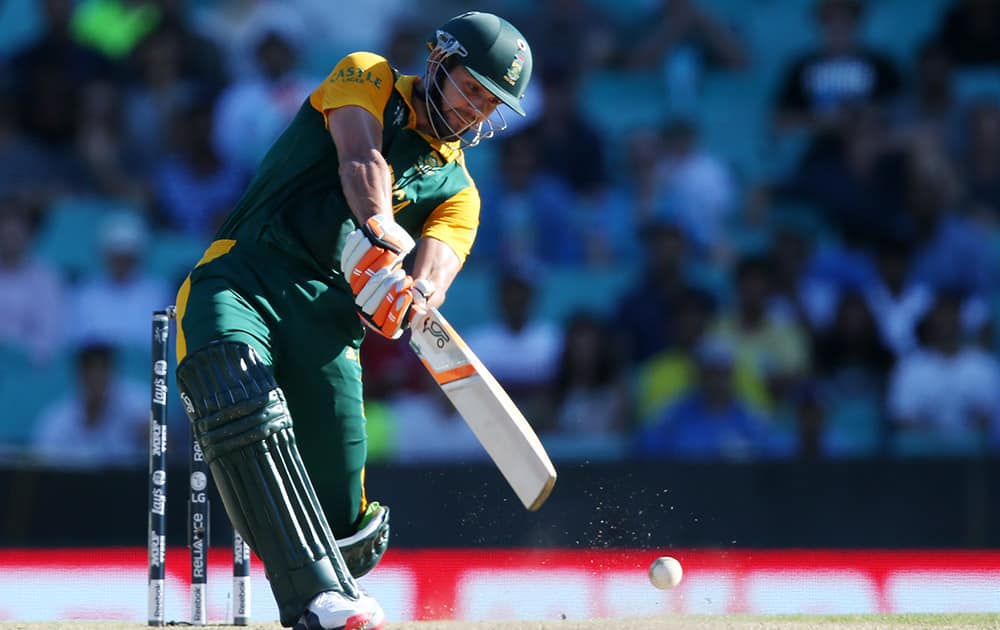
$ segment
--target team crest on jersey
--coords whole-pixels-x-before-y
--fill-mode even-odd
[[[518,39],[516,42],[517,51],[503,78],[512,86],[516,84],[522,72],[526,60],[527,43],[522,39]]]
[[[406,109],[406,108],[402,102],[398,102],[396,106],[393,115],[393,126],[402,126]]]
[[[414,165],[415,170],[421,175],[429,173],[435,169],[440,168],[443,164],[440,158],[434,153],[429,153],[419,157]]]

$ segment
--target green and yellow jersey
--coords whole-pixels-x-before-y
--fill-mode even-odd
[[[342,59],[319,87],[314,90],[296,116],[263,159],[250,186],[216,235],[216,240],[227,243],[264,239],[292,256],[310,263],[321,276],[347,287],[339,269],[344,237],[357,227],[342,191],[335,146],[327,129],[326,111],[348,105],[363,107],[383,123],[382,152],[391,169],[393,181],[393,212],[398,223],[414,237],[432,237],[447,243],[463,263],[471,248],[479,221],[480,196],[465,165],[464,156],[458,142],[443,142],[417,131],[412,101],[415,76],[401,75],[381,56],[359,51]]]

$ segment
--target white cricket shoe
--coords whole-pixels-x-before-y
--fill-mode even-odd
[[[300,618],[292,630],[381,630],[385,623],[385,614],[376,600],[363,591],[356,600],[336,591],[326,591],[317,595],[309,605],[305,613]]]

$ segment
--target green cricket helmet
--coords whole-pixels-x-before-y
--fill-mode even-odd
[[[428,43],[432,50],[443,50],[446,56],[457,55],[457,61],[493,95],[523,117],[525,113],[520,103],[530,80],[532,68],[532,55],[527,42],[521,33],[506,20],[490,13],[472,11],[456,16],[437,29],[434,38]]]

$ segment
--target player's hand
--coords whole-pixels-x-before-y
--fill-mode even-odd
[[[388,272],[398,268],[407,254],[416,246],[413,238],[400,226],[390,218],[382,215],[373,215],[363,225],[349,234],[346,239],[341,258],[341,269],[356,297],[378,272],[384,270]]]
[[[401,336],[409,318],[409,310],[413,300],[413,279],[400,268],[393,269],[383,268],[375,273],[367,283],[362,287],[355,300],[360,310],[359,314],[366,325],[373,330],[390,339],[397,339]]]
[[[436,288],[435,283],[428,279],[423,278],[414,280],[412,288],[413,301],[411,307],[411,312],[407,320],[411,321],[418,313],[422,313],[426,311],[428,307],[428,300],[435,292]]]
[[[414,280],[400,269],[379,271],[357,296],[356,302],[359,307],[362,320],[369,328],[390,339],[398,339],[417,312],[423,312],[426,308],[427,300],[434,291],[434,283],[425,279]]]

